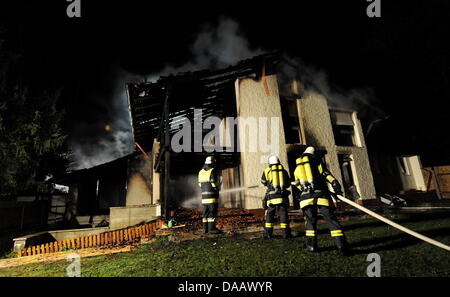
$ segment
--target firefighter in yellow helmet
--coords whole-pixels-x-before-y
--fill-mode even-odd
[[[203,209],[203,219],[204,233],[217,234],[221,233],[221,230],[217,229],[215,223],[218,211],[218,204],[220,185],[220,175],[218,170],[216,167],[216,162],[213,156],[208,156],[203,167],[200,171],[198,175],[198,184],[201,188],[202,193],[201,194]]]
[[[289,205],[289,201],[288,197],[290,193],[288,189],[290,186],[290,179],[288,174],[281,164],[277,156],[269,156],[269,167],[264,170],[261,181],[262,183],[267,189],[265,200],[266,206],[267,206],[265,214],[265,235],[267,238],[271,238],[273,233],[273,228],[275,213],[278,209],[280,220],[280,225],[283,232],[283,238],[287,238],[291,237],[288,214],[287,210]]]
[[[328,186],[329,182],[336,194],[342,194],[341,187],[339,183],[327,169],[315,152],[313,147],[309,146],[304,152],[296,161],[296,168],[294,172],[295,181],[293,183],[300,191],[300,206],[305,217],[306,227],[305,225],[306,235],[306,249],[312,252],[317,250],[316,226],[317,222],[317,211],[320,211],[327,223],[330,230],[331,235],[334,239],[337,246],[342,255],[348,255],[348,250],[345,236],[343,232],[340,224],[335,215],[331,204],[332,202]]]

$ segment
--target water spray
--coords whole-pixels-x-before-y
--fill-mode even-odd
[[[224,194],[240,192],[244,191],[249,189],[256,188],[260,187],[262,185],[255,185],[251,186],[247,186],[239,187],[223,190],[222,189],[219,193],[220,195]]]

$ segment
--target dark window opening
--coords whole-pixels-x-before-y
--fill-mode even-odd
[[[333,132],[335,137],[335,141],[336,145],[341,146],[353,146],[355,145],[354,138],[354,130],[353,126],[346,126],[336,125],[334,126],[333,127]]]
[[[284,131],[286,144],[301,144],[300,122],[298,114],[297,105],[296,99],[289,98],[285,97],[280,97],[281,108]]]
[[[408,165],[407,158],[405,157],[398,157],[397,160],[397,162],[399,165],[401,172],[406,175],[410,175],[409,167]]]
[[[335,139],[335,144],[339,146],[356,146],[355,138],[355,134],[354,123],[352,117],[352,112],[346,112],[336,111],[330,110],[331,122],[332,122],[333,132]]]
[[[342,181],[343,185],[342,185],[344,193],[345,196],[351,199],[356,199],[360,198],[360,196],[354,183],[354,179],[352,171],[352,160],[348,154],[338,154],[338,159],[342,177]]]

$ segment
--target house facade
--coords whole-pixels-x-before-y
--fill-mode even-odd
[[[279,158],[291,175],[295,169],[295,160],[303,151],[306,146],[313,146],[318,150],[324,152],[324,158],[329,169],[344,187],[346,195],[363,201],[376,198],[375,190],[368,155],[360,122],[355,111],[329,108],[325,97],[314,91],[301,90],[301,82],[292,81],[292,89],[290,94],[279,94],[277,76],[273,74],[265,79],[269,90],[269,95],[265,94],[264,81],[256,81],[250,78],[241,79],[236,84],[236,90],[239,109],[238,114],[244,117],[278,117],[283,120],[278,134],[279,152]],[[246,185],[259,184],[262,173],[266,166],[260,162],[260,158],[265,158],[264,153],[252,152],[241,152],[242,183]],[[245,191],[244,196],[244,207],[249,209],[261,207],[261,198],[264,194],[264,188],[252,188]],[[248,130],[241,133],[250,133]]]
[[[239,207],[249,209],[262,208],[261,199],[266,191],[260,184],[262,172],[267,166],[267,159],[271,153],[266,150],[252,149],[242,146],[238,150],[234,142],[230,144],[227,139],[247,140],[259,132],[248,127],[248,119],[267,119],[265,128],[268,132],[276,129],[277,133],[258,137],[265,137],[272,148],[276,144],[275,151],[290,174],[295,170],[295,160],[307,146],[312,145],[324,156],[324,160],[333,174],[343,185],[346,195],[363,203],[373,202],[376,197],[375,189],[366,146],[357,112],[330,107],[325,97],[316,91],[303,89],[301,81],[294,80],[290,81],[288,90],[280,91],[278,77],[275,62],[268,62],[267,58],[262,59],[254,58],[226,71],[212,72],[197,72],[180,75],[182,79],[191,78],[181,86],[186,90],[186,84],[194,85],[198,82],[213,80],[216,84],[204,84],[211,88],[215,88],[213,94],[223,94],[213,98],[218,104],[211,103],[204,100],[200,104],[194,101],[184,111],[170,109],[166,121],[171,123],[182,118],[193,123],[196,117],[192,110],[203,110],[201,120],[205,120],[206,115],[218,117],[222,120],[219,141],[213,141],[213,145],[223,148],[231,148],[231,152],[207,152],[204,146],[201,152],[173,153],[169,144],[176,132],[171,130],[163,137],[163,116],[157,119],[160,135],[152,138],[154,143],[146,146],[152,154],[153,161],[152,204],[163,204],[170,199],[170,207],[161,207],[161,212],[175,206],[184,206],[186,200],[197,200],[187,205],[199,206],[200,191],[197,185],[196,176],[202,165],[205,157],[212,154],[218,159],[223,179],[220,203],[222,207]],[[164,87],[157,87],[158,83],[167,86],[167,77],[157,82],[129,85],[129,96],[130,110],[136,141],[149,141],[141,136],[146,131],[141,123],[152,121],[152,116],[137,111],[146,110],[144,99],[153,98],[154,102],[164,94]],[[186,99],[198,93],[186,91]],[[236,127],[228,123],[228,116],[235,121]],[[178,101],[172,100],[170,106],[178,106]],[[171,90],[177,89],[176,84],[171,86]],[[211,132],[203,130],[203,135]],[[170,98],[167,91],[165,99]],[[181,79],[172,76],[172,80]],[[291,197],[291,205],[295,205]],[[207,108],[203,109],[203,102]]]
[[[262,173],[266,167],[269,155],[276,153],[292,177],[295,169],[295,161],[307,146],[312,145],[321,154],[329,169],[343,186],[346,195],[363,203],[373,201],[376,196],[369,160],[360,122],[355,111],[338,109],[329,106],[325,97],[316,91],[303,88],[302,82],[294,79],[288,82],[289,87],[281,91],[277,67],[279,60],[277,55],[266,55],[243,61],[226,69],[198,71],[160,78],[156,83],[129,83],[127,87],[130,114],[134,140],[150,157],[145,157],[137,150],[134,154],[88,169],[76,171],[62,178],[59,183],[70,186],[66,217],[67,222],[76,219],[79,224],[101,225],[104,218],[112,229],[125,227],[166,214],[178,207],[196,208],[200,206],[200,189],[197,183],[197,175],[208,155],[215,155],[222,175],[221,207],[231,208],[262,209],[261,197],[266,193],[260,182]],[[173,143],[186,126],[189,135],[193,136],[183,151],[174,150]],[[214,131],[213,127],[204,125],[212,116],[219,120],[219,134],[209,139],[195,137],[196,132],[203,136]],[[256,135],[259,143],[251,148],[248,140]],[[266,126],[250,126],[251,119],[259,125],[263,119]],[[291,206],[298,207],[294,202],[291,194]]]

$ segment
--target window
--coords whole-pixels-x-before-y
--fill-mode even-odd
[[[348,154],[338,154],[338,158],[339,164],[341,170],[343,186],[344,195],[352,199],[356,199],[360,198],[360,196],[358,192],[356,187],[352,169],[353,165],[353,161],[350,155]]]
[[[282,118],[283,122],[285,137],[286,144],[301,144],[301,139],[300,124],[297,107],[297,99],[285,97],[280,97],[281,103]]]
[[[400,157],[396,159],[399,165],[401,172],[405,175],[410,175],[409,166],[408,162],[407,157]]]
[[[355,135],[354,122],[352,116],[352,112],[344,111],[340,111],[330,110],[330,113],[336,145],[341,146],[356,146]]]

